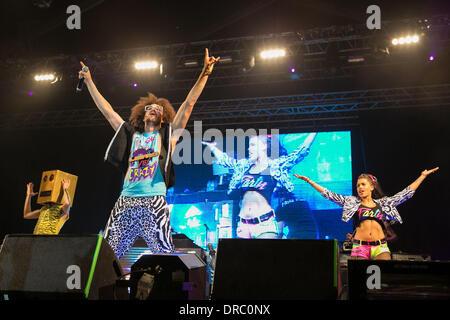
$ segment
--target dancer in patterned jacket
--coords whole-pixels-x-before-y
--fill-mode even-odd
[[[425,179],[430,174],[440,169],[437,167],[430,170],[424,170],[417,179],[403,190],[391,197],[385,196],[376,177],[370,174],[362,174],[358,177],[357,184],[357,190],[358,196],[344,196],[334,193],[314,182],[307,177],[295,174],[294,176],[307,182],[325,198],[335,203],[343,208],[342,220],[347,222],[353,217],[356,230],[355,234],[352,240],[353,244],[351,254],[355,259],[364,259],[387,260],[391,259],[390,251],[387,242],[387,231],[384,223],[404,223],[396,208],[399,205],[412,197],[419,186]]]

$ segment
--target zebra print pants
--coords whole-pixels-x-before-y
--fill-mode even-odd
[[[164,196],[140,197],[130,197],[120,196],[116,202],[112,211],[105,229],[104,237],[119,259],[127,252],[134,243],[138,237],[142,237],[152,253],[169,253],[174,251],[170,225],[170,212]]]

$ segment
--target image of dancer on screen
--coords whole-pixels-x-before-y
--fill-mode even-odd
[[[279,188],[284,188],[289,192],[293,192],[294,186],[289,176],[289,170],[306,157],[309,153],[311,145],[316,137],[317,133],[312,133],[307,136],[302,145],[293,152],[287,155],[282,155],[275,159],[269,158],[268,153],[269,147],[272,142],[271,136],[263,135],[250,137],[248,151],[249,157],[243,159],[237,160],[229,156],[217,148],[215,143],[205,142],[201,142],[205,145],[208,146],[216,158],[218,164],[226,167],[231,170],[232,174],[227,193],[230,195],[237,193],[241,202],[239,216],[239,220],[236,232],[238,238],[279,238],[281,233],[278,226],[274,210],[271,205],[271,197],[275,190]]]
[[[113,208],[105,229],[104,237],[119,259],[128,251],[138,237],[143,238],[152,253],[171,253],[174,249],[170,225],[170,214],[166,199],[166,190],[173,186],[175,178],[172,157],[173,150],[187,123],[196,102],[206,84],[208,77],[211,73],[215,64],[220,58],[210,57],[207,49],[205,49],[204,66],[197,81],[176,113],[168,100],[163,98],[158,98],[150,92],[147,97],[141,97],[133,108],[128,122],[124,121],[99,92],[92,80],[90,72],[84,68],[84,64],[80,62],[83,68],[79,73],[79,79],[83,78],[91,96],[100,111],[105,117],[115,132],[114,136],[107,148],[104,159],[122,171],[124,177],[121,193]]]
[[[342,220],[347,222],[353,217],[356,230],[355,235],[351,238],[353,243],[351,252],[351,256],[356,259],[381,260],[390,260],[391,256],[387,241],[389,234],[384,224],[386,223],[403,223],[402,219],[396,207],[412,197],[419,186],[425,179],[430,174],[440,169],[437,167],[430,170],[424,170],[416,180],[404,189],[393,196],[385,196],[376,177],[370,174],[361,174],[358,178],[356,186],[358,196],[345,196],[334,193],[314,182],[307,177],[296,174],[294,176],[307,182],[325,198],[335,203],[343,208]]]

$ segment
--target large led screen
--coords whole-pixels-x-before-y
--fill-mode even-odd
[[[167,200],[171,209],[171,225],[174,232],[183,234],[205,249],[210,244],[215,248],[219,238],[255,238],[306,239],[332,239],[345,240],[346,234],[352,232],[352,225],[341,221],[342,209],[332,202],[323,198],[311,185],[293,176],[296,174],[308,177],[320,185],[334,192],[345,195],[350,195],[352,191],[351,133],[347,131],[331,132],[251,135],[240,137],[230,137],[226,135],[221,139],[207,139],[195,137],[183,137],[174,152],[176,186],[168,190]]]

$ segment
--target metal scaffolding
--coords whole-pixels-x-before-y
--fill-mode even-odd
[[[409,19],[394,21],[383,21],[382,29],[376,32],[367,29],[364,24],[358,25],[334,26],[274,34],[153,46],[149,47],[88,53],[83,56],[97,79],[111,79],[131,75],[152,81],[157,81],[163,90],[174,90],[190,88],[195,81],[203,63],[204,48],[209,48],[210,54],[223,57],[222,61],[215,67],[214,75],[208,83],[208,87],[227,86],[237,86],[243,84],[279,83],[293,80],[289,75],[294,76],[298,80],[304,80],[347,77],[352,75],[361,68],[392,64],[392,59],[379,58],[389,56],[389,49],[391,36],[406,26],[421,33],[426,38],[433,38],[435,43],[448,43],[450,39],[448,15],[444,15],[427,19]],[[78,76],[79,66],[78,55],[61,55],[42,59],[5,59],[3,72],[9,79],[22,81],[31,78],[30,74],[36,67],[53,69],[63,74],[64,79],[72,80]],[[263,48],[273,48],[275,45],[286,49],[285,61],[272,64],[258,60],[258,52]],[[133,69],[133,62],[139,57],[159,61],[164,67],[153,72],[138,72]],[[396,64],[405,64],[409,62],[402,58],[408,52],[400,50],[394,54]],[[363,57],[365,61],[358,63],[348,62],[349,57]],[[257,63],[252,70],[247,64],[250,57],[255,57]],[[291,65],[299,66],[295,75],[288,73]],[[195,61],[198,65],[190,67],[185,64],[186,60]]]
[[[201,121],[202,128],[217,128],[221,130],[228,128],[260,128],[267,127],[283,129],[296,128],[326,128],[347,126],[357,126],[359,122],[358,118],[361,112],[377,110],[403,108],[432,107],[437,106],[446,107],[450,106],[450,84],[411,87],[316,93],[295,95],[219,100],[198,101],[190,118],[187,129],[192,131],[195,121]],[[96,108],[87,107],[78,109],[63,109],[40,112],[32,112],[0,115],[0,131],[8,131],[32,129],[104,126],[108,123]],[[132,105],[114,108],[124,119],[128,119]],[[174,107],[178,108],[181,102],[173,103]]]

